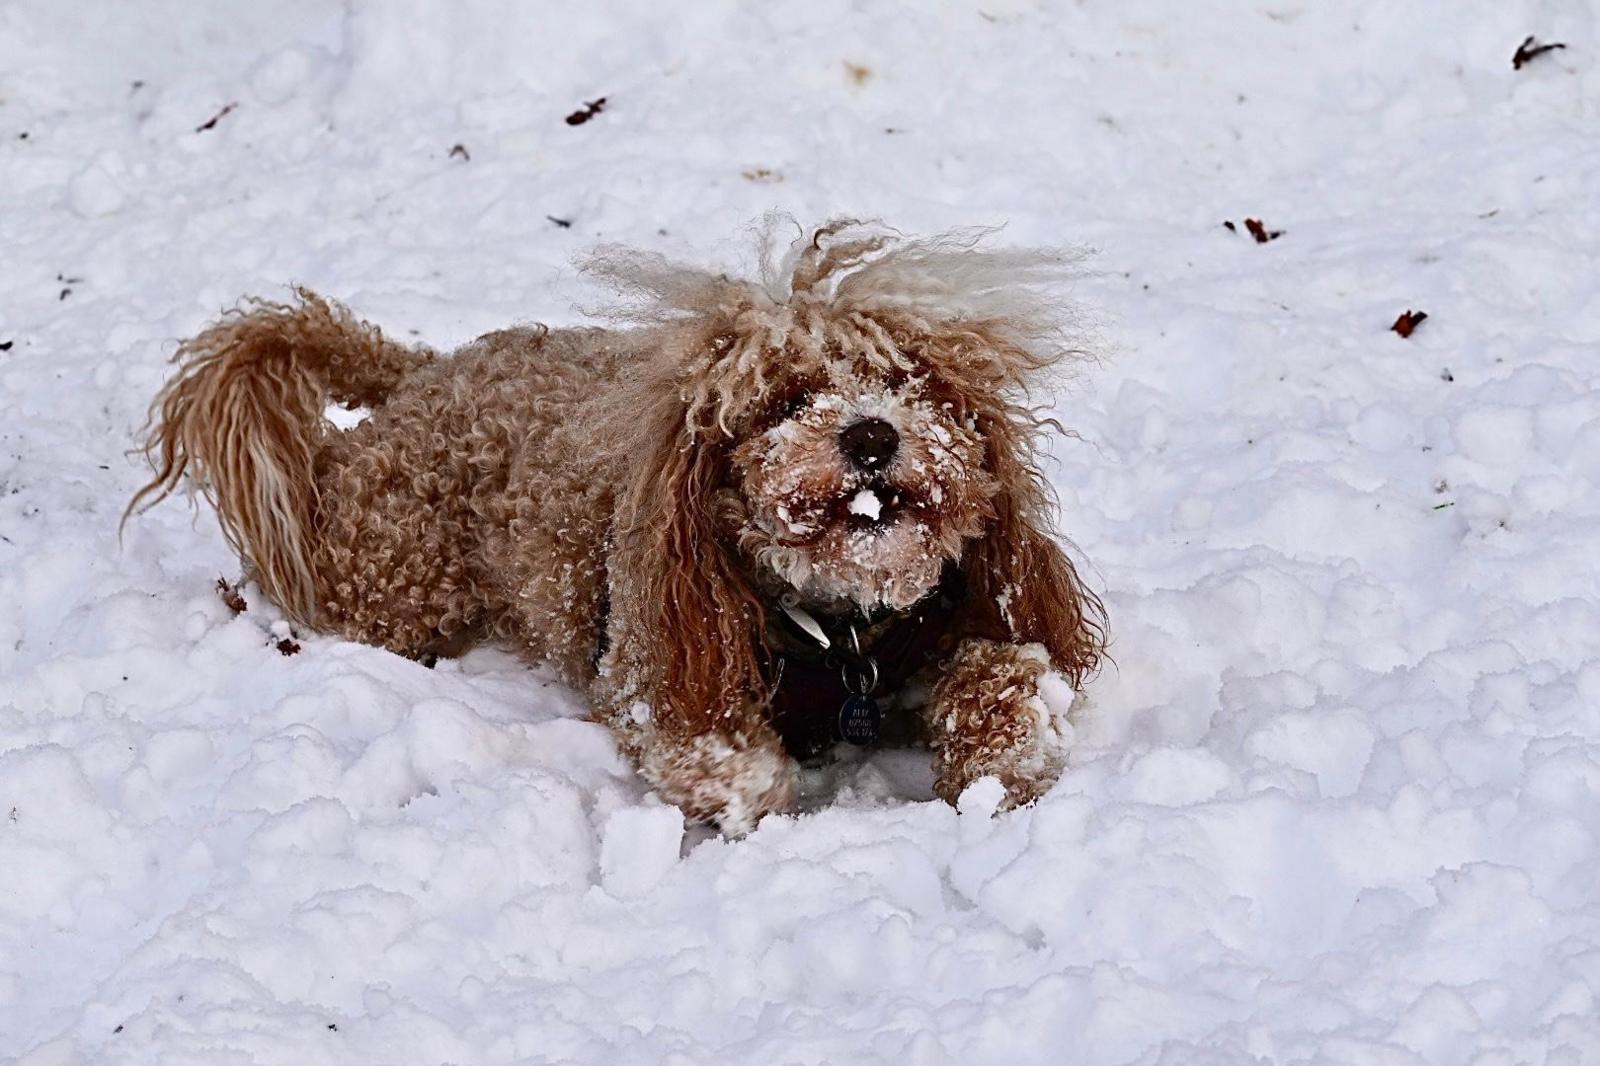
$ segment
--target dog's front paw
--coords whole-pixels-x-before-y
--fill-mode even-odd
[[[666,801],[679,807],[688,819],[714,824],[725,834],[736,837],[751,831],[765,814],[786,812],[794,808],[798,785],[798,767],[775,736],[746,737],[717,734],[704,734],[679,741],[658,736],[645,739],[639,758],[641,772]]]
[[[995,776],[1006,789],[1005,807],[1029,803],[1053,786],[1065,765],[1072,731],[1063,714],[1051,707],[1040,690],[1053,676],[1048,654],[1041,644],[1015,645],[975,639],[962,643],[937,684],[925,714],[936,763],[935,793],[952,804],[968,785],[984,776]]]

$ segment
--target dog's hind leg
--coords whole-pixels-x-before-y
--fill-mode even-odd
[[[315,460],[331,429],[323,414],[329,402],[376,405],[405,373],[431,359],[433,353],[396,344],[340,308],[303,289],[293,305],[258,302],[230,313],[180,348],[174,359],[181,367],[154,403],[145,449],[156,475],[130,502],[128,514],[171,493],[187,472],[216,508],[225,535],[268,596],[298,623],[321,626],[324,596],[313,565],[318,504]]]

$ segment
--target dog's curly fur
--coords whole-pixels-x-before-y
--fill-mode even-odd
[[[129,508],[165,497],[189,474],[216,507],[224,532],[264,591],[297,623],[414,656],[455,651],[474,639],[499,639],[584,689],[651,784],[690,815],[738,832],[795,802],[795,768],[767,714],[773,684],[766,616],[780,600],[827,616],[905,610],[958,566],[969,594],[947,622],[944,659],[930,670],[920,731],[936,752],[937,792],[950,801],[974,778],[993,773],[1019,803],[1047,788],[1063,766],[1064,740],[1037,690],[1052,667],[1077,687],[1099,664],[1104,614],[1051,535],[1049,494],[1033,458],[1046,425],[1028,404],[1029,382],[1070,356],[1050,289],[1071,261],[1048,253],[977,251],[973,234],[910,242],[856,223],[832,222],[767,260],[761,283],[743,282],[615,248],[596,255],[589,268],[633,299],[611,313],[614,329],[515,329],[489,334],[447,358],[396,342],[303,288],[291,304],[256,302],[231,313],[178,350],[180,370],[155,403],[147,449],[157,473]],[[888,423],[899,444],[880,467],[850,461],[840,435],[861,422]],[[372,408],[368,420],[341,432],[323,417],[328,402]]]

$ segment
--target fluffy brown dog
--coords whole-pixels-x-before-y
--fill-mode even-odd
[[[133,504],[160,499],[190,473],[216,507],[224,532],[266,594],[299,624],[417,656],[455,651],[474,638],[500,639],[592,695],[597,712],[655,789],[690,815],[736,833],[795,803],[796,760],[838,740],[921,739],[935,751],[938,795],[952,801],[976,777],[997,775],[1012,803],[1028,801],[1056,780],[1065,759],[1065,726],[1039,695],[1053,671],[1077,688],[1101,658],[1103,614],[1050,534],[1048,492],[1032,460],[1042,422],[1026,404],[1028,380],[1069,354],[1044,287],[1062,277],[1064,260],[1042,253],[976,251],[967,236],[914,242],[838,221],[801,240],[758,285],[619,250],[597,256],[590,268],[636,297],[618,329],[521,328],[489,334],[447,358],[396,343],[307,290],[291,306],[259,302],[227,315],[177,352],[181,369],[155,403],[148,449],[157,474]],[[357,428],[341,432],[323,417],[330,401],[373,409]]]

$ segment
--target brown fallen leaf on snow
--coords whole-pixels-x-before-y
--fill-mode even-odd
[[[1390,328],[1402,338],[1409,338],[1417,327],[1428,318],[1427,312],[1415,311],[1408,309],[1398,317]]]
[[[238,588],[224,578],[219,577],[216,582],[216,588],[223,603],[235,614],[244,613],[247,609],[247,602]]]
[[[1246,228],[1258,244],[1263,244],[1281,237],[1285,231],[1279,230],[1268,230],[1259,219],[1247,218],[1244,222]]]

